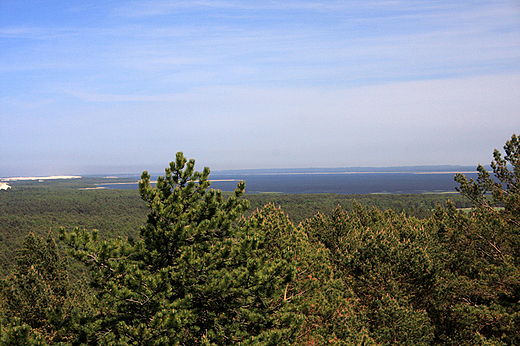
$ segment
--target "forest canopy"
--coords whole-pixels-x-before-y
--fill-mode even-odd
[[[231,196],[210,188],[210,170],[194,171],[195,160],[188,160],[180,151],[153,187],[148,172],[143,172],[139,186],[139,195],[148,214],[137,234],[103,237],[96,231],[78,227],[61,228],[57,238],[51,233],[44,237],[29,232],[18,252],[15,265],[0,283],[0,345],[281,345],[394,345],[520,345],[520,140],[514,133],[504,146],[504,153],[494,150],[490,173],[479,164],[476,181],[457,174],[458,190],[473,206],[471,214],[458,210],[454,204],[438,205],[428,217],[420,218],[390,209],[382,210],[355,202],[350,209],[338,206],[328,213],[318,212],[296,224],[277,206],[271,203],[249,212],[250,201],[244,197],[245,184],[241,181]]]

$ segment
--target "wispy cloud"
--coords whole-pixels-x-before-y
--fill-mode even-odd
[[[23,25],[24,26],[15,26],[0,28],[0,38],[21,39],[46,40],[68,37],[80,36],[79,30],[71,28],[62,28],[64,27],[57,28],[39,27]]]
[[[63,93],[67,94],[84,102],[166,102],[170,102],[178,99],[178,95],[173,94],[167,95],[162,94],[151,95],[121,94],[116,94],[93,92],[88,92],[76,89],[72,89],[68,90],[63,90]]]
[[[502,143],[506,132],[519,125],[520,7],[511,1],[363,1],[250,1],[228,0],[206,1],[158,1],[81,4],[70,7],[32,4],[28,7],[12,1],[13,15],[0,24],[0,121],[15,124],[0,134],[0,156],[28,158],[63,155],[64,161],[82,156],[116,163],[170,159],[168,150],[193,148],[192,157],[211,160],[217,156],[229,163],[246,153],[242,167],[257,165],[305,165],[306,155],[315,157],[322,165],[373,165],[376,158],[383,164],[421,164],[423,160],[454,164],[463,154],[474,159],[481,151],[450,153],[451,148],[481,135],[483,151]],[[38,154],[30,155],[32,148],[38,148]],[[489,144],[498,137],[498,144]]]
[[[266,65],[282,64],[284,70],[289,67],[301,74],[307,68],[309,75],[317,76],[321,65],[348,71],[358,66],[369,81],[395,78],[394,74],[412,75],[427,63],[428,73],[418,74],[418,78],[452,74],[456,71],[473,73],[480,68],[474,64],[486,64],[488,69],[497,64],[508,65],[508,59],[519,59],[518,27],[506,6],[495,6],[491,4],[468,6],[464,2],[436,3],[429,1],[402,2],[394,1],[352,1],[347,3],[329,2],[267,2],[263,3],[235,1],[162,1],[132,3],[124,7],[129,11],[166,15],[174,10],[188,13],[196,9],[205,8],[210,11],[215,8],[254,12],[265,20],[265,10],[276,11],[283,7],[291,11],[330,11],[332,16],[327,24],[291,18],[285,20],[274,12],[274,20],[254,28],[243,23],[236,26],[225,20],[220,20],[186,24],[122,21],[112,25],[93,23],[90,28],[56,28],[16,27],[0,28],[0,37],[37,39],[45,42],[19,49],[18,55],[35,56],[34,68],[72,63],[91,69],[96,64],[100,67],[109,65],[117,71],[122,68],[139,70],[172,71],[179,68],[203,71],[216,67],[265,72]],[[3,56],[4,71],[20,66],[15,56]],[[32,61],[25,60],[23,65],[30,66]],[[279,75],[278,71],[269,79],[274,80]],[[329,79],[325,73],[322,77],[324,83]],[[38,54],[26,55],[31,49]]]
[[[139,2],[133,2],[117,9],[116,13],[123,16],[133,17],[150,16],[158,16],[167,15],[178,11],[195,10],[245,10],[250,11],[273,10],[301,10],[324,11],[332,11],[343,10],[354,7],[373,8],[374,4],[368,6],[364,5],[360,2],[354,6],[335,2],[299,1],[286,1],[282,2],[276,1],[265,1],[261,2],[243,1],[141,1]],[[392,4],[392,1],[377,1],[378,5]]]

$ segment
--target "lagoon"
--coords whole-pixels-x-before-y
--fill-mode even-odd
[[[372,194],[376,193],[399,194],[444,193],[456,193],[455,187],[459,186],[454,180],[455,172],[326,172],[300,172],[294,173],[286,172],[260,173],[256,172],[250,173],[238,172],[215,173],[210,175],[211,187],[225,191],[232,191],[236,188],[238,181],[242,180],[246,181],[246,193],[277,193],[300,194],[330,193],[345,194]],[[101,184],[100,187],[114,189],[137,189],[137,182],[138,178],[136,175],[136,183]],[[476,178],[478,174],[464,172],[468,178]],[[157,178],[152,176],[152,181]]]

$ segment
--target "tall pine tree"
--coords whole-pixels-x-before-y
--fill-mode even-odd
[[[272,254],[267,239],[258,227],[238,227],[237,220],[248,207],[248,202],[239,199],[244,192],[245,183],[240,182],[233,195],[225,200],[220,191],[209,189],[209,168],[199,172],[194,170],[195,160],[187,160],[180,151],[153,187],[150,181],[150,175],[145,171],[139,184],[139,193],[150,209],[146,226],[141,229],[139,240],[128,239],[98,240],[97,234],[79,230],[62,232],[61,236],[72,247],[74,256],[89,266],[93,286],[97,292],[94,304],[95,312],[88,328],[90,344],[177,345],[212,344],[216,345],[245,344],[281,345],[292,343],[298,325],[296,315],[290,311],[290,301],[284,299],[284,290],[293,278],[294,266],[288,254]]]

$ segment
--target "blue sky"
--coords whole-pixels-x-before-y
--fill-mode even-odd
[[[457,164],[466,165],[489,164],[493,148],[501,148],[513,132],[520,133],[520,1],[468,1],[233,1],[19,1],[1,0],[0,11],[0,176],[64,174],[160,172],[180,152],[213,170],[251,168],[332,167]]]

